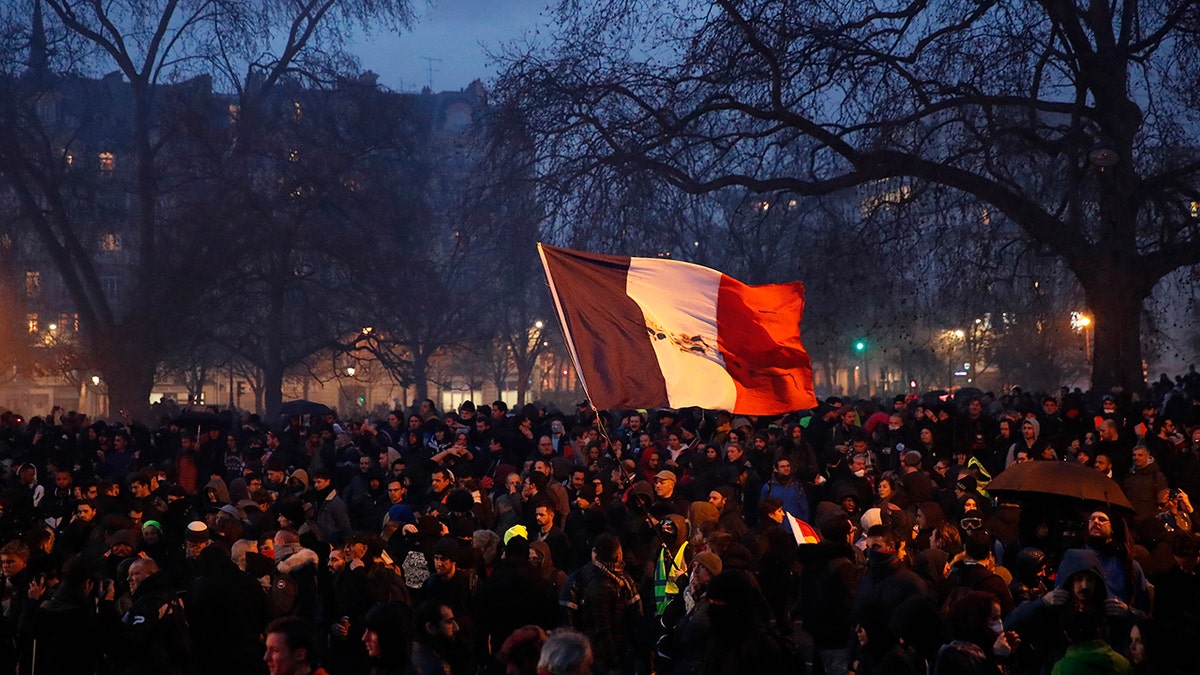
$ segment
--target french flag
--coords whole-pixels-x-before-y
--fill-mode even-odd
[[[793,535],[798,545],[819,543],[821,540],[818,532],[809,524],[785,512],[785,517],[790,526]]]
[[[803,283],[750,286],[714,270],[680,261],[595,254],[539,244],[539,251],[569,349],[586,392],[596,409],[699,407],[749,415],[775,415],[816,407],[810,358],[801,342],[800,331],[804,305]]]

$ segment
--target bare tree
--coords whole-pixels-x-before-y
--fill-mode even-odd
[[[20,208],[20,217],[52,260],[78,312],[82,339],[92,362],[105,374],[112,406],[144,413],[158,362],[181,324],[194,320],[207,300],[204,271],[228,259],[219,245],[233,239],[221,218],[221,197],[205,189],[189,162],[220,161],[240,152],[236,144],[217,157],[188,156],[188,139],[198,130],[207,135],[214,121],[211,114],[189,115],[211,91],[206,77],[184,86],[193,75],[216,73],[219,85],[242,93],[242,119],[270,115],[261,104],[281,81],[290,76],[324,80],[352,64],[341,45],[352,30],[399,27],[410,17],[407,0],[270,0],[254,3],[226,0],[120,0],[104,3],[79,0],[31,0],[4,14],[6,44],[0,129],[0,169]],[[119,158],[100,156],[100,170],[120,180],[106,191],[127,201],[132,272],[125,287],[117,289],[103,283],[80,201],[71,189],[72,139],[99,127],[102,121],[122,152]],[[96,93],[111,93],[111,100],[96,102],[98,118],[61,114],[64,100]],[[104,88],[81,91],[79,75],[111,73]],[[234,112],[221,110],[218,120]]]
[[[610,0],[580,12],[576,3],[562,2],[559,27],[549,48],[513,57],[498,89],[523,133],[534,139],[536,162],[559,186],[604,183],[640,174],[695,195],[735,186],[761,193],[824,195],[855,187],[881,189],[905,180],[917,191],[932,186],[989,205],[991,222],[1011,221],[1027,243],[1060,258],[1078,281],[1096,320],[1092,381],[1097,387],[1143,385],[1138,318],[1144,301],[1162,277],[1200,261],[1200,223],[1190,205],[1199,200],[1200,153],[1194,141],[1199,70],[1177,65],[1195,63],[1200,50],[1192,36],[1198,19],[1195,1],[1084,3],[1064,0],[910,3],[901,1],[833,6],[776,0],[657,3],[653,6]]]

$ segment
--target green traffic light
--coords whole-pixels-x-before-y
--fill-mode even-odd
[[[854,346],[856,351],[861,352],[866,349],[866,342],[861,340],[856,342]]]

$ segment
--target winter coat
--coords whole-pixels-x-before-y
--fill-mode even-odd
[[[353,531],[346,504],[338,495],[337,490],[331,490],[323,499],[319,499],[315,504],[315,514],[314,520],[323,540],[335,548],[340,548],[346,539]]]
[[[1104,640],[1096,640],[1074,644],[1067,648],[1065,656],[1054,665],[1051,675],[1124,675],[1132,672],[1132,667],[1125,657],[1116,652]]]

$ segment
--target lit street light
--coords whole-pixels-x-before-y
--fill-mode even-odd
[[[1072,329],[1077,333],[1082,333],[1085,341],[1085,357],[1090,363],[1091,359],[1091,330],[1093,321],[1091,317],[1082,311],[1072,311],[1070,314],[1070,324]]]

